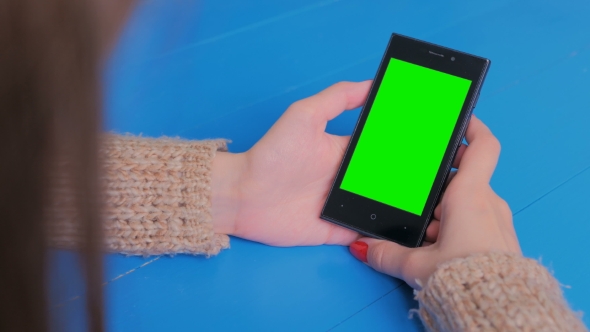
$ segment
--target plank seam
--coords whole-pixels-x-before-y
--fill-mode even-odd
[[[331,331],[347,321],[375,303],[379,301],[386,296],[390,294],[396,290],[404,285],[404,283],[402,282],[394,288],[373,301],[369,303],[348,317],[335,325],[326,331]]]
[[[590,169],[590,165],[582,170],[575,174],[547,192],[531,202],[522,208],[517,211],[513,213],[513,217],[517,215],[526,209],[530,207],[550,194],[572,180]]]
[[[109,280],[102,283],[103,287],[109,284],[130,274],[140,269],[145,267],[150,264],[160,259],[162,257],[160,256],[157,257],[144,263],[139,266],[119,275]],[[65,305],[70,302],[80,299],[84,293],[82,293],[82,294],[74,296],[64,301],[53,306],[55,308],[63,307]]]
[[[343,0],[327,0],[308,6],[290,11],[286,13],[265,19],[255,23],[249,24],[233,30],[213,36],[191,44],[186,45],[175,50],[165,53],[153,58],[152,60],[159,59],[194,48],[211,43],[257,28],[285,19],[293,17],[312,10],[333,4]]]

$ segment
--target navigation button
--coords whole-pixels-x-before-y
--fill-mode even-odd
[[[375,215],[377,214],[371,214],[370,216],[371,220],[375,220],[377,216]]]

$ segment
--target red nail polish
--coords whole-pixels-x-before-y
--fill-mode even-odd
[[[357,242],[352,243],[349,248],[352,255],[359,260],[363,262],[367,262],[367,258],[368,246],[369,245],[364,242],[360,241],[355,241]]]

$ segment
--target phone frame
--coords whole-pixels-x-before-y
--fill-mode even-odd
[[[491,62],[487,59],[394,33],[391,37],[374,79],[367,99],[362,109],[349,143],[321,213],[320,218],[356,231],[367,236],[388,240],[410,247],[417,247],[421,245],[427,228],[451,168],[452,162],[461,143]],[[392,206],[340,189],[341,184],[382,81],[390,58],[394,58],[467,79],[472,81],[440,166],[438,170],[424,209],[422,215],[418,216]]]

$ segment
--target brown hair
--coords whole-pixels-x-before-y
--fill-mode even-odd
[[[100,237],[97,139],[100,123],[100,100],[98,90],[98,69],[101,46],[107,44],[100,23],[109,28],[107,34],[114,32],[112,21],[101,21],[101,14],[108,16],[113,6],[86,0],[6,0],[0,2],[0,157],[0,225],[0,331],[45,331],[49,329],[46,284],[47,266],[46,230],[51,218],[45,209],[51,196],[52,171],[59,159],[68,160],[67,169],[59,169],[71,178],[77,219],[85,241],[82,248],[88,315],[87,319],[89,330],[103,331],[101,282],[102,268],[99,252],[101,241]],[[131,1],[126,1],[110,18],[119,21]]]

